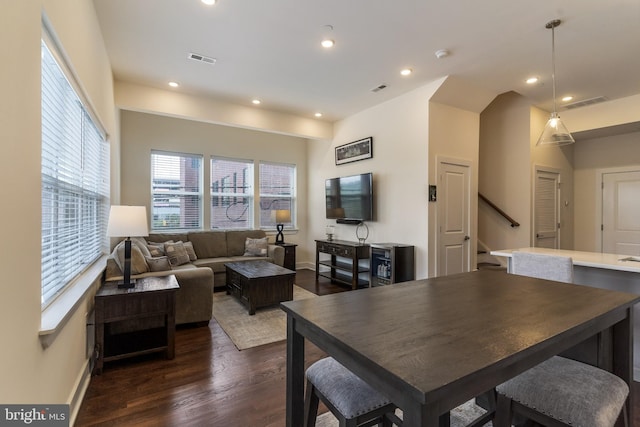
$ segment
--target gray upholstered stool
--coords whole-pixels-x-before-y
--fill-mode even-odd
[[[568,426],[612,427],[620,415],[629,392],[628,385],[620,378],[608,372],[593,366],[557,356],[550,359],[500,385],[496,388],[498,395],[496,415],[494,422],[495,427],[510,426],[512,416],[514,411],[534,421],[547,426]],[[626,411],[624,411],[626,425]]]
[[[305,402],[305,427],[315,427],[319,399],[324,403],[339,421],[339,427],[371,426],[381,424],[385,427],[391,427],[391,419],[398,423],[397,417],[391,415],[390,419],[385,414],[393,414],[396,408],[392,403],[362,380],[331,357],[327,357],[316,362],[306,370],[307,384]]]

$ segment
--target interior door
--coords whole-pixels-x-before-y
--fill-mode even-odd
[[[602,198],[603,206],[602,213],[603,217],[602,232],[602,249],[604,253],[610,253],[640,256],[640,171],[626,171],[628,172],[602,173]]]
[[[559,249],[559,231],[560,227],[559,212],[560,173],[554,171],[536,168],[534,199],[534,233],[533,246],[537,247]]]
[[[441,276],[470,271],[470,252],[471,248],[469,232],[470,228],[470,165],[446,161],[441,161],[438,166],[439,182],[438,207],[438,262],[437,275]]]

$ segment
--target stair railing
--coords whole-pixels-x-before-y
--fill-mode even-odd
[[[478,193],[479,198],[489,205],[491,207],[498,213],[508,221],[510,222],[511,227],[516,228],[514,227],[519,227],[520,224],[512,218],[501,209],[483,195],[480,193]]]

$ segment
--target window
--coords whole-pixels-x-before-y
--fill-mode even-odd
[[[173,230],[193,230],[202,228],[202,156],[186,154],[152,152],[151,157],[152,207],[152,230],[156,231]]]
[[[61,68],[65,64],[56,60],[55,51],[49,49],[47,42],[41,40],[42,140],[41,149],[42,213],[41,248],[42,252],[41,271],[41,302],[44,307],[91,264],[106,251],[106,222],[109,205],[109,148],[105,135],[76,91]]]
[[[260,164],[260,228],[274,228],[276,224],[274,211],[279,210],[289,210],[291,214],[291,222],[284,224],[286,228],[292,228],[295,223],[295,193],[296,171],[295,165],[281,164],[262,162]]]
[[[253,227],[253,161],[213,157],[211,161],[211,177],[210,181],[211,199],[211,229],[249,229]]]

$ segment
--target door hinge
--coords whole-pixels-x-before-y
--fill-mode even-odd
[[[601,225],[601,231],[605,230],[604,229],[604,227],[602,223]]]
[[[562,228],[560,227],[560,223],[557,223],[557,229],[558,229]]]

